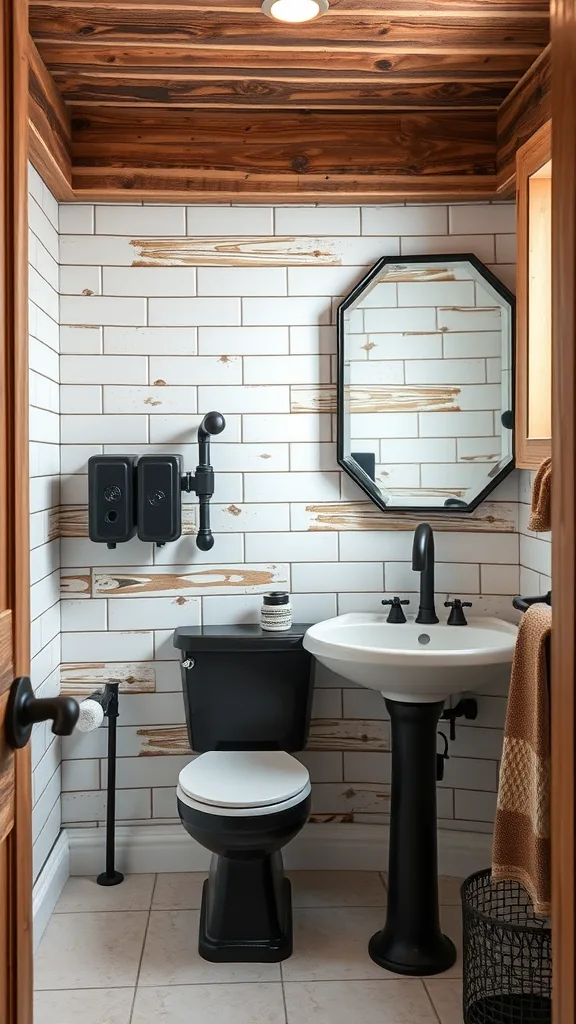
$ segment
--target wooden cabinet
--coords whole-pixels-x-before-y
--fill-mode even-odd
[[[518,279],[517,292],[516,401],[516,464],[522,468],[536,469],[551,452],[551,181],[552,172],[551,149],[551,121],[547,121],[517,152]]]

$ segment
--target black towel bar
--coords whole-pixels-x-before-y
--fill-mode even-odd
[[[515,609],[524,612],[532,605],[536,603],[544,603],[548,605],[552,605],[552,592],[548,590],[548,593],[544,595],[523,597],[519,596],[514,597],[512,602]]]

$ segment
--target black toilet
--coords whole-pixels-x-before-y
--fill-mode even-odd
[[[209,879],[204,884],[200,924],[199,953],[211,962],[278,962],[292,955],[292,919],[290,882],[284,876],[281,850],[303,827],[310,813],[311,787],[307,769],[287,752],[304,749],[308,736],[313,686],[312,658],[301,646],[307,625],[296,625],[282,633],[267,633],[256,625],[181,627],[174,634],[174,646],[181,650],[184,699],[191,750],[201,754],[180,772],[177,790],[179,815],[188,834],[213,854]]]

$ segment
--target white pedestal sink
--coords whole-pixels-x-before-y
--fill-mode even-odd
[[[503,620],[491,617],[469,617],[467,626],[449,626],[444,623],[421,625],[410,619],[404,624],[388,624],[384,614],[370,613],[349,613],[319,623],[309,628],[304,639],[304,647],[328,668],[347,679],[380,692],[390,700],[420,703],[444,700],[453,693],[481,688],[484,681],[490,678],[496,666],[507,666],[511,663],[518,627]]]
[[[383,929],[371,938],[368,951],[375,962],[393,972],[409,975],[431,975],[449,969],[456,959],[454,944],[440,930],[438,900],[436,813],[436,737],[439,719],[447,696],[467,690],[477,690],[496,674],[510,671],[517,631],[514,625],[495,618],[471,617],[465,626],[421,625],[411,619],[401,624],[389,624],[384,615],[369,613],[348,613],[311,626],[304,637],[303,646],[328,668],[351,681],[382,692],[391,718],[392,744],[392,771],[387,921]]]

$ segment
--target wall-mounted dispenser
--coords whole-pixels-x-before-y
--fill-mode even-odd
[[[91,540],[113,547],[118,543],[126,542],[136,535],[135,480],[136,455],[117,456],[97,455],[89,458],[89,535]]]
[[[132,538],[137,532],[139,539],[160,545],[177,540],[181,535],[182,512],[181,492],[196,493],[199,500],[199,525],[195,544],[200,550],[207,551],[213,547],[214,539],[210,525],[210,501],[214,492],[214,470],[210,463],[210,437],[221,433],[225,428],[225,419],[219,412],[210,412],[205,415],[198,430],[199,463],[194,474],[182,471],[182,460],[179,455],[119,456],[92,456],[88,463],[89,491],[89,536],[92,541],[106,544],[111,548]]]
[[[149,542],[164,543],[177,540],[181,534],[182,509],[181,504],[182,476],[182,458],[176,455],[150,455],[141,457],[138,461],[136,470],[137,478],[137,531],[140,540]]]

